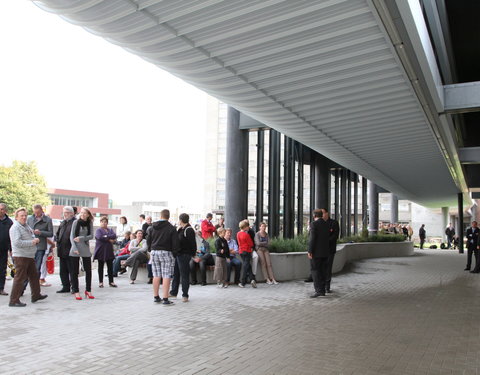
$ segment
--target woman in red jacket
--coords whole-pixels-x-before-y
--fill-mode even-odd
[[[255,277],[253,274],[251,266],[252,254],[252,249],[254,245],[253,241],[251,237],[248,232],[249,226],[248,220],[244,220],[239,223],[240,230],[237,234],[237,239],[239,251],[243,264],[242,271],[242,277],[240,282],[239,287],[244,288],[247,282],[247,279],[250,278],[252,287],[257,288]]]

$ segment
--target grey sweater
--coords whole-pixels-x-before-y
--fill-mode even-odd
[[[146,239],[141,239],[143,240],[139,243],[138,244],[136,239],[132,240],[131,240],[129,244],[129,249],[132,254],[138,251],[139,252],[147,253],[148,248]]]
[[[37,250],[37,246],[32,242],[35,238],[33,231],[27,224],[23,225],[16,221],[14,221],[9,231],[11,241],[12,253],[12,257],[18,257],[35,258],[35,254]]]
[[[260,232],[257,232],[255,235],[254,239],[255,247],[256,250],[268,250],[269,246],[269,237],[267,233],[266,232],[265,237],[261,237]]]
[[[79,235],[78,236],[80,240],[78,243],[74,241],[76,229],[77,223],[78,225],[78,220],[75,220],[72,225],[72,228],[70,234],[70,239],[72,246],[69,255],[73,257],[91,257],[91,253],[89,243],[90,240],[93,239],[94,235],[93,222],[90,223],[90,235],[88,235],[88,229],[85,227],[81,227],[79,231]],[[79,254],[74,253],[77,250]]]

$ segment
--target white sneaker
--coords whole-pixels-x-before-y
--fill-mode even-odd
[[[276,285],[280,284],[279,283],[278,281],[274,280],[273,279],[273,284]]]
[[[223,284],[223,288],[228,288],[229,284],[228,283],[224,283],[226,284]]]
[[[265,282],[269,285],[273,285],[273,282],[269,280],[268,280]]]
[[[237,285],[241,288],[242,288],[246,287],[241,283],[240,283]]]
[[[217,287],[222,288],[223,286],[223,284],[219,282],[217,283]]]
[[[253,280],[252,279],[251,284],[253,288],[257,288],[257,284],[255,280]]]

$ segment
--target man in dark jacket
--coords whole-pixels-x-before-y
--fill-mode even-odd
[[[5,203],[0,203],[0,295],[8,296],[8,293],[4,291],[6,277],[6,273],[8,257],[9,253],[11,253],[11,245],[9,231],[13,223],[6,213],[7,211],[7,207]]]
[[[64,220],[60,224],[57,230],[55,237],[57,248],[57,255],[59,259],[60,270],[59,271],[62,285],[62,289],[58,290],[57,293],[68,293],[71,291],[70,276],[71,268],[69,255],[71,248],[70,234],[71,234],[72,225],[75,220],[74,212],[73,208],[69,206],[65,206],[63,209],[63,214]]]
[[[422,224],[421,228],[419,230],[420,245],[420,249],[423,249],[423,246],[425,242],[426,236],[425,224]]]
[[[151,250],[151,259],[153,275],[153,282],[154,302],[163,303],[163,305],[170,305],[174,303],[168,300],[168,296],[170,288],[170,281],[174,274],[175,256],[178,250],[178,235],[175,227],[168,222],[170,215],[170,211],[165,209],[160,212],[160,220],[154,223],[148,228],[147,245],[150,252]],[[163,302],[159,295],[160,279],[163,278],[163,290],[162,288]]]
[[[178,231],[179,247],[178,255],[176,256],[175,263],[174,275],[172,283],[172,288],[170,294],[172,297],[176,297],[178,293],[180,282],[182,283],[182,302],[188,302],[189,296],[188,292],[190,283],[190,261],[196,253],[197,247],[195,236],[195,231],[189,223],[189,215],[183,212],[179,217],[179,227]]]
[[[450,223],[448,227],[446,228],[445,232],[447,239],[448,244],[447,242],[448,249],[450,249],[452,245],[453,240],[455,235],[455,230],[451,223]]]
[[[44,256],[47,249],[47,238],[54,236],[52,219],[44,213],[42,205],[37,204],[33,206],[33,215],[30,215],[27,220],[27,225],[33,229],[36,238],[40,240],[37,245],[37,251],[35,255],[35,262],[39,276]]]
[[[467,263],[465,271],[470,271],[472,259],[472,253],[475,257],[475,266],[472,273],[478,273],[480,270],[480,266],[478,256],[479,255],[478,244],[480,230],[479,229],[476,221],[473,221],[471,227],[467,229],[466,233],[467,241]]]
[[[329,230],[329,250],[328,265],[326,277],[326,293],[331,293],[331,289],[330,286],[331,284],[332,270],[334,259],[336,252],[337,240],[339,236],[339,223],[335,220],[330,218],[327,209],[323,209],[323,214],[322,219],[327,223]]]
[[[330,236],[329,227],[327,223],[323,218],[323,210],[319,209],[313,211],[314,221],[311,225],[308,248],[308,257],[312,260],[311,265],[311,271],[314,284],[315,293],[309,297],[313,298],[325,296],[326,286],[326,279],[328,267],[328,258],[330,254],[329,240]]]

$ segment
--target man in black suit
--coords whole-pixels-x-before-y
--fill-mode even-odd
[[[58,290],[57,293],[70,293],[71,289],[70,278],[71,267],[69,254],[71,249],[71,245],[70,236],[73,222],[75,221],[74,210],[71,206],[65,206],[63,209],[63,214],[64,220],[60,223],[55,237],[57,248],[57,253],[60,264],[60,277],[62,285],[62,289]]]
[[[311,225],[308,248],[308,256],[311,261],[311,271],[314,283],[315,293],[310,296],[312,298],[321,297],[325,296],[326,288],[326,279],[328,268],[328,258],[330,254],[329,245],[329,227],[327,223],[323,218],[323,210],[318,209],[313,212],[314,221]]]
[[[465,271],[470,271],[472,259],[472,253],[475,257],[475,265],[474,269],[471,273],[478,273],[480,270],[478,255],[479,255],[478,244],[479,235],[480,231],[477,225],[477,221],[473,221],[471,227],[467,229],[466,233],[467,241],[467,263]]]
[[[326,209],[322,209],[323,213],[322,219],[327,223],[329,230],[329,248],[328,265],[326,277],[326,293],[332,293],[330,286],[331,284],[332,270],[334,259],[336,252],[337,240],[339,236],[339,224],[336,220],[329,218],[329,213]]]

